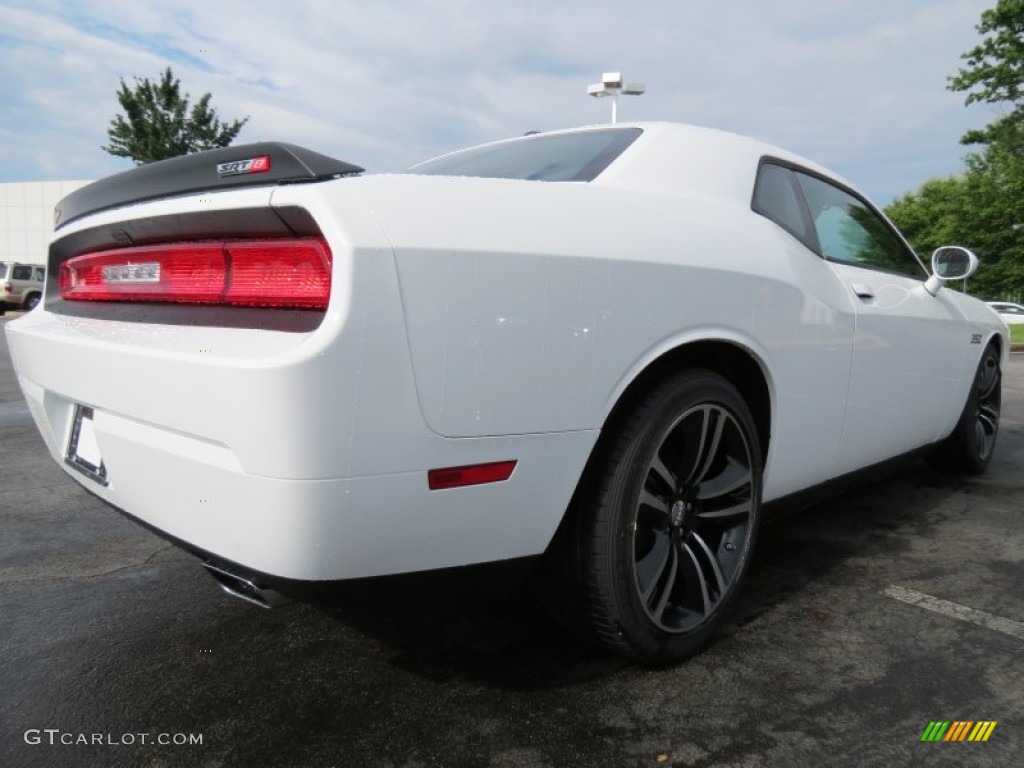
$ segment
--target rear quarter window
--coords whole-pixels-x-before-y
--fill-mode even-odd
[[[759,168],[751,206],[753,210],[771,220],[794,236],[811,250],[816,252],[818,247],[812,225],[804,210],[800,197],[795,176],[791,170],[777,164],[765,162]]]

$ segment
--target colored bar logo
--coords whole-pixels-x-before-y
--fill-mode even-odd
[[[976,742],[988,741],[998,721],[930,721],[919,741],[926,742],[953,741],[958,742],[969,741]]]

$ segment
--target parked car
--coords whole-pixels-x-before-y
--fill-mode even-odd
[[[1024,324],[1024,307],[1018,304],[1006,302],[987,302],[988,306],[994,310],[1007,325]]]
[[[937,249],[929,272],[894,226],[851,183],[796,154],[734,134],[672,123],[591,127],[516,138],[445,155],[400,174],[365,175],[360,168],[289,144],[267,143],[225,148],[142,166],[84,187],[60,202],[48,266],[55,274],[42,308],[7,326],[10,348],[31,412],[54,459],[87,490],[202,557],[227,590],[264,605],[297,582],[350,579],[542,555],[549,599],[608,649],[647,663],[681,658],[705,645],[738,592],[765,508],[847,480],[867,469],[922,452],[952,471],[979,472],[989,463],[998,433],[1001,370],[1009,350],[1005,327],[984,304],[942,284],[972,275],[978,260],[962,247]]]
[[[23,309],[27,311],[35,308],[42,297],[45,277],[45,267],[37,265],[7,261],[0,261],[0,310],[7,309]]]

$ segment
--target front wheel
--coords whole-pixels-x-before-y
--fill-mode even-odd
[[[651,391],[615,429],[598,455],[588,486],[575,502],[576,571],[583,588],[584,614],[593,634],[607,648],[645,663],[661,663],[689,656],[708,642],[735,596],[748,566],[760,518],[762,462],[754,421],[745,401],[729,381],[711,371],[695,370],[676,375]]]
[[[1001,378],[1000,357],[997,349],[990,344],[983,354],[976,371],[975,378],[962,414],[952,434],[935,448],[928,458],[930,464],[941,470],[974,474],[983,473],[991,459],[998,434],[1001,405]]]
[[[24,303],[24,310],[29,311],[33,310],[39,303],[41,298],[41,295],[37,293],[32,293],[27,296]]]

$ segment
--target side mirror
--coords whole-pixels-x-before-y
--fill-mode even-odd
[[[966,279],[976,271],[979,265],[979,259],[973,252],[966,248],[958,246],[944,246],[935,250],[932,257],[932,267],[933,273],[925,283],[925,288],[932,296],[936,295],[944,282],[952,280]]]

